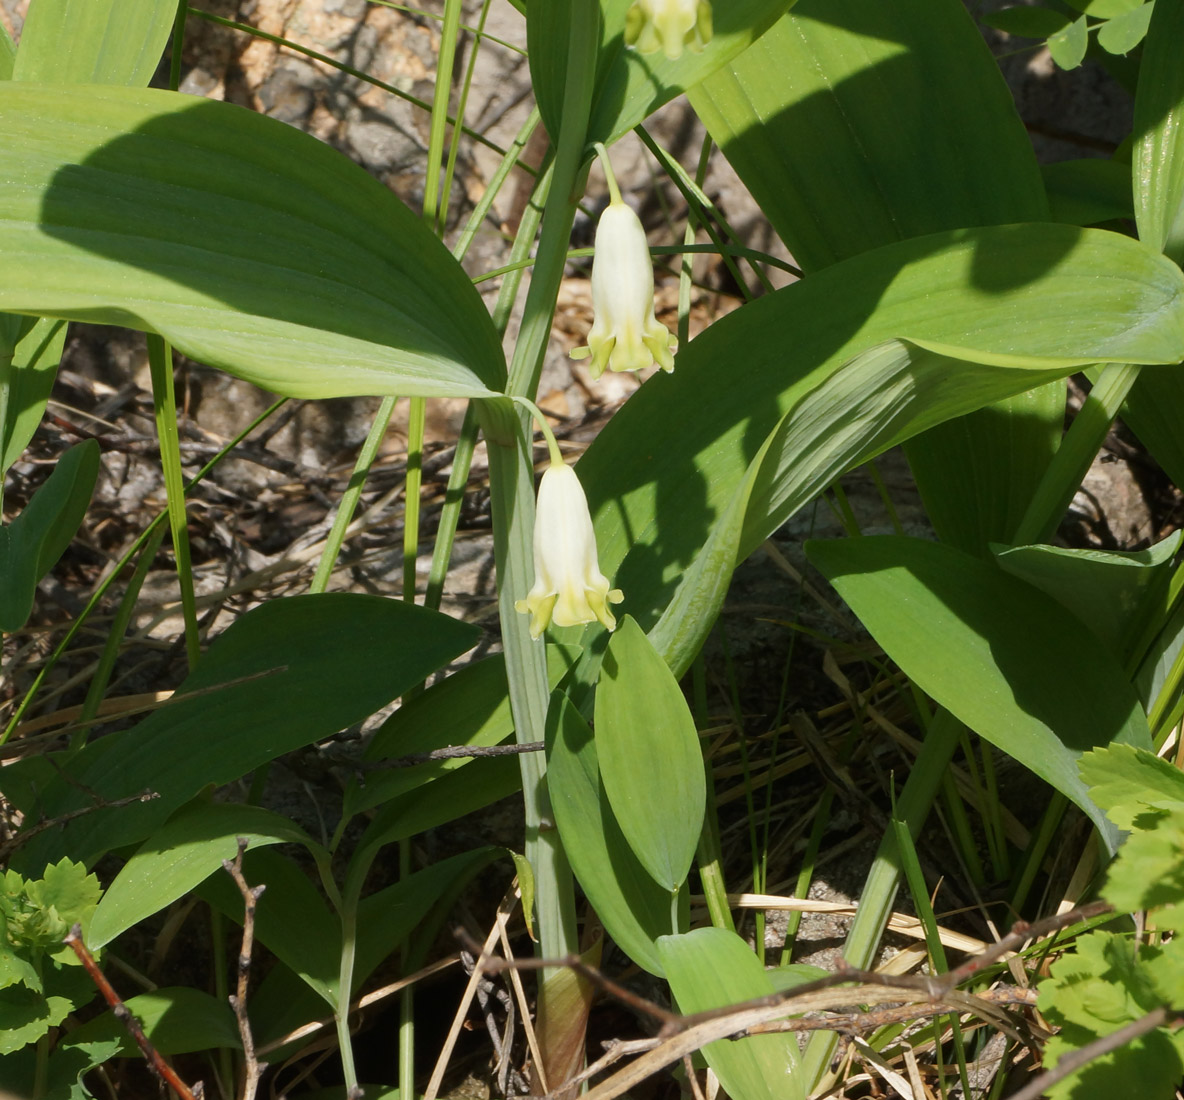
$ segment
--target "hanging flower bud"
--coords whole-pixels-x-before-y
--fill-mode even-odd
[[[655,318],[653,269],[644,230],[636,213],[617,196],[602,213],[596,231],[591,283],[594,315],[588,346],[574,349],[570,355],[577,360],[591,356],[590,371],[595,380],[607,368],[616,371],[637,371],[656,364],[669,373],[675,367],[671,350],[677,346],[676,338]]]
[[[625,39],[626,45],[635,46],[642,53],[652,53],[661,49],[669,60],[679,60],[685,47],[698,54],[712,38],[712,9],[708,0],[636,0],[626,14]]]
[[[543,475],[539,486],[533,538],[535,580],[529,595],[515,604],[517,611],[531,614],[530,633],[537,640],[551,623],[563,627],[598,621],[609,631],[615,629],[616,621],[608,605],[621,602],[623,597],[600,572],[593,526],[584,492],[574,469],[561,460],[553,461]]]

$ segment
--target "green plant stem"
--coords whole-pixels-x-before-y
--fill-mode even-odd
[[[219,1004],[225,1004],[228,1000],[229,991],[226,968],[227,961],[225,931],[225,919],[219,911],[210,906],[209,911],[210,916],[211,946],[213,959],[215,996]],[[218,1056],[219,1072],[228,1089],[233,1090],[235,1078],[231,1050],[221,1047]]]
[[[1053,535],[1129,392],[1142,369],[1138,366],[1123,364],[1109,364],[1101,372],[1048,467],[1018,527],[1013,541],[1016,546],[1047,542]]]
[[[111,569],[105,579],[97,587],[82,610],[74,619],[61,640],[41,667],[0,737],[0,745],[5,744],[22,720],[45,680],[97,607],[112,584],[146,543],[168,518],[166,512],[158,514]],[[207,476],[209,472],[261,424],[287,402],[288,398],[281,398],[270,406],[205,464],[185,488],[186,495]]]
[[[169,89],[176,92],[179,88],[186,21],[189,9],[188,0],[178,0],[177,11],[174,24],[171,42],[169,85]]]
[[[0,355],[0,524],[3,524],[3,513],[4,485],[6,470],[2,465],[3,458],[8,448],[8,411],[10,400],[11,384],[14,355]]]
[[[869,969],[873,966],[880,939],[888,921],[901,880],[902,866],[895,835],[890,830],[883,837],[860,896],[860,902],[847,937],[843,957],[848,964],[858,969]],[[960,743],[963,725],[947,711],[939,710],[930,723],[917,758],[897,802],[896,815],[906,826],[911,837],[915,838],[924,824],[950,762]],[[838,1039],[833,1033],[818,1032],[811,1036],[803,1055],[802,1066],[808,1093],[812,1092],[827,1070]]]
[[[1069,804],[1068,800],[1061,792],[1053,791],[1024,857],[1024,863],[1012,894],[1011,903],[1013,909],[1017,911],[1023,906],[1034,882],[1064,814]]]
[[[830,810],[835,796],[835,788],[828,785],[819,802],[792,896],[799,898],[807,897],[824,834],[829,823]],[[788,914],[785,938],[780,958],[780,966],[788,965],[792,960],[793,948],[803,915],[801,911],[795,910]]]
[[[399,1096],[415,1097],[415,1050],[414,987],[413,983],[403,990],[400,1000],[400,1019],[398,1037],[398,1062]],[[400,880],[405,881],[411,874],[410,838],[402,838],[399,842],[399,860]],[[401,951],[404,975],[411,973],[413,968],[410,959],[411,949],[405,946]]]
[[[195,668],[201,653],[187,526],[184,483],[179,444],[171,347],[163,338],[155,334],[147,334],[147,342],[155,416],[168,504],[168,510],[182,604],[187,658],[190,669]]]
[[[509,401],[486,401],[480,412],[488,445],[492,511],[499,586],[499,608],[511,706],[518,742],[544,740],[549,697],[545,649],[530,638],[527,619],[515,610],[515,600],[528,591],[532,580],[534,497],[532,445],[525,428],[526,412],[519,413]],[[552,322],[585,165],[585,137],[591,108],[601,11],[596,0],[573,0],[571,7],[563,113],[556,145],[552,184],[548,192],[533,277],[525,304],[523,320],[508,376],[506,393],[534,399]],[[578,952],[573,880],[551,816],[543,753],[525,753],[521,760],[526,826],[526,855],[535,873],[539,945],[542,955],[553,958]],[[540,989],[539,1016],[552,1012],[545,996],[549,974],[543,973]]]
[[[132,576],[121,600],[106,639],[98,667],[89,685],[79,718],[79,724],[86,724],[95,717],[105,693],[118,656],[121,643],[131,619],[140,592],[154,558],[163,540],[164,532],[163,524],[152,535],[141,552]],[[82,747],[87,738],[88,730],[82,729],[72,739],[71,750]]]
[[[358,1085],[349,1026],[349,1010],[352,993],[352,982],[356,952],[356,934],[358,893],[347,889],[341,905],[340,914],[342,929],[341,953],[336,1007],[334,1012],[338,1044],[347,1096],[354,1095]]]
[[[416,595],[422,486],[423,455],[426,421],[426,399],[419,397],[412,397],[409,403],[407,465],[404,498],[403,564],[403,600],[414,604]]]

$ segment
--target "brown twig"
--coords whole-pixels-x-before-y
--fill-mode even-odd
[[[192,1090],[183,1082],[148,1040],[137,1020],[108,981],[83,942],[80,924],[76,923],[63,942],[71,947],[96,986],[111,1008],[114,1015],[124,1025],[143,1054],[149,1065],[162,1081],[168,1084],[181,1100],[201,1100],[202,1090],[200,1083]]]
[[[365,772],[401,768],[437,760],[489,757],[539,752],[545,750],[545,742],[539,742],[486,746],[449,746],[434,750],[411,754],[395,758],[370,762],[363,762],[353,765],[354,770]]]
[[[249,843],[246,838],[238,837],[238,849],[234,860],[223,860],[223,867],[231,876],[238,887],[244,902],[243,932],[237,963],[237,979],[236,992],[229,999],[236,1018],[244,1055],[244,1072],[241,1100],[254,1100],[266,1063],[258,1062],[247,1009],[247,992],[253,944],[255,912],[258,900],[266,888],[263,884],[250,888],[242,873],[242,860]]]
[[[1170,1012],[1166,1007],[1161,1006],[1118,1030],[1101,1037],[1076,1050],[1062,1056],[1054,1067],[1033,1080],[1011,1096],[1008,1100],[1036,1100],[1055,1084],[1095,1059],[1113,1051],[1168,1022]]]
[[[95,795],[95,803],[42,821],[18,832],[0,845],[0,862],[5,861],[17,849],[41,833],[101,810],[121,807],[138,802],[147,802],[160,797],[157,792],[146,790],[137,794],[110,801]]]

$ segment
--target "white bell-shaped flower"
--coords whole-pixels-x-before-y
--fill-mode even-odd
[[[642,53],[652,53],[661,49],[669,60],[679,60],[685,47],[699,53],[712,38],[712,9],[708,0],[636,0],[626,14],[625,43],[635,47]]]
[[[677,344],[676,338],[655,318],[653,268],[643,226],[636,213],[618,197],[602,213],[596,230],[591,283],[594,319],[586,347],[572,349],[572,358],[580,359],[591,356],[589,367],[592,378],[598,378],[606,368],[616,371],[637,371],[656,364],[666,371],[674,369],[672,350]]]
[[[600,572],[594,531],[585,494],[574,469],[561,460],[553,461],[544,473],[539,486],[533,537],[535,581],[527,597],[515,603],[517,611],[531,615],[530,631],[532,638],[538,639],[552,622],[561,628],[598,621],[611,631],[617,624],[608,604],[621,602],[623,597]]]

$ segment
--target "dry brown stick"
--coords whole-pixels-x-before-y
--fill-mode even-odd
[[[1161,1006],[1118,1030],[1097,1039],[1074,1051],[1062,1056],[1054,1067],[1033,1080],[1011,1096],[1008,1100],[1035,1100],[1046,1092],[1050,1087],[1093,1060],[1121,1047],[1167,1022],[1171,1014],[1166,1007]]]
[[[149,1065],[160,1078],[169,1085],[181,1100],[199,1100],[203,1092],[199,1083],[194,1092],[183,1082],[148,1040],[137,1020],[108,981],[83,942],[80,924],[75,923],[63,942],[71,947],[96,986],[111,1008],[115,1017],[124,1025],[140,1049]]]
[[[229,999],[238,1027],[244,1055],[244,1073],[241,1100],[254,1100],[266,1063],[258,1062],[251,1027],[247,1011],[247,994],[253,945],[255,912],[258,900],[265,889],[265,885],[249,887],[242,872],[242,860],[249,843],[246,838],[238,837],[238,849],[234,860],[223,860],[223,866],[236,883],[244,902],[244,915],[242,936],[236,969],[237,973],[236,992]]]
[[[95,803],[42,821],[18,832],[0,845],[0,861],[5,861],[17,849],[41,833],[103,809],[117,808],[139,802],[152,801],[160,796],[157,792],[146,790],[140,793],[111,801],[107,801],[97,796]]]
[[[352,765],[353,770],[365,772],[401,768],[437,760],[486,757],[521,754],[544,751],[546,742],[539,742],[485,746],[449,746],[434,750],[411,754],[396,758],[370,762],[362,762]]]

